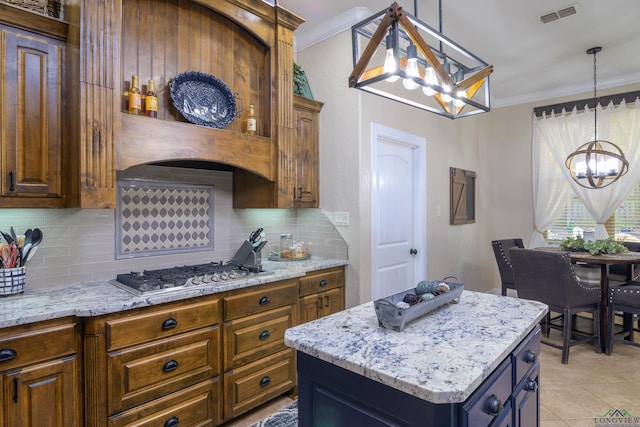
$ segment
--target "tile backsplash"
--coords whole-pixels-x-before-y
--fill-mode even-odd
[[[251,232],[259,227],[264,227],[269,244],[264,248],[263,257],[268,256],[269,249],[278,247],[280,233],[293,233],[294,239],[305,241],[312,255],[329,258],[348,259],[347,246],[331,222],[320,209],[256,209],[234,210],[232,206],[232,172],[146,166],[139,170],[130,170],[117,177],[127,179],[134,177],[143,180],[154,179],[158,176],[180,183],[204,184],[213,186],[214,250],[156,255],[116,260],[116,211],[107,209],[0,209],[0,229],[7,231],[12,225],[18,234],[23,234],[27,228],[41,228],[44,238],[32,260],[27,265],[26,289],[60,287],[79,282],[113,279],[119,273],[208,262],[229,260]]]

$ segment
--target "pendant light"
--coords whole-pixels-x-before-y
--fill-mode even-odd
[[[490,111],[490,96],[489,77],[494,68],[442,34],[442,0],[439,0],[439,17],[440,31],[417,19],[417,0],[414,0],[414,16],[406,12],[397,2],[376,14],[352,26],[353,70],[349,78],[349,86],[453,119]]]
[[[574,181],[579,185],[588,189],[597,189],[605,187],[616,181],[628,171],[629,164],[620,148],[612,142],[598,139],[597,116],[598,105],[596,72],[597,68],[596,55],[603,49],[599,47],[594,47],[587,50],[587,54],[593,55],[594,105],[594,136],[593,140],[582,145],[567,157],[565,163]]]

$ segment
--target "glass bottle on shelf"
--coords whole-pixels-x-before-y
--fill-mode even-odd
[[[247,134],[255,135],[257,131],[257,126],[255,113],[255,109],[253,104],[249,104],[249,112],[246,120],[245,121],[245,130]]]
[[[142,107],[141,102],[141,93],[139,87],[138,76],[133,74],[132,79],[131,88],[129,92],[128,101],[128,110],[129,114],[139,115],[142,112],[141,107]]]
[[[145,100],[145,114],[150,117],[157,118],[158,103],[157,96],[155,92],[154,84],[154,80],[149,80],[148,83]]]

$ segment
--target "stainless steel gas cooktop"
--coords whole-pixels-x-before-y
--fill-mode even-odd
[[[124,274],[118,274],[116,280],[111,280],[110,283],[136,295],[141,295],[178,290],[187,287],[207,284],[211,284],[249,279],[255,277],[273,274],[273,272],[262,271],[260,265],[252,264],[241,264],[230,262],[225,263],[221,262],[217,263],[212,263],[152,270],[145,270],[141,272],[132,272]]]

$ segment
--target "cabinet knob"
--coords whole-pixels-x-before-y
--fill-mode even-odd
[[[271,381],[269,376],[264,376],[260,381],[260,386],[263,387],[267,386],[270,382]]]
[[[534,379],[529,378],[526,383],[524,389],[529,392],[533,392],[537,390],[538,386],[538,385]]]
[[[536,353],[532,350],[527,350],[524,357],[525,362],[531,364],[535,363],[537,359],[537,357]]]
[[[172,318],[167,318],[162,324],[162,330],[168,330],[177,327],[178,323],[176,319]]]
[[[17,358],[17,353],[15,350],[11,349],[0,349],[0,362],[2,362],[14,359],[16,356]]]
[[[259,301],[259,305],[261,305],[262,306],[270,303],[270,301],[269,297],[265,296],[263,296]]]
[[[164,427],[175,427],[179,425],[179,418],[174,416],[174,417],[169,418],[164,424]]]
[[[488,414],[494,416],[498,415],[502,410],[503,409],[503,405],[500,399],[494,394],[490,396],[488,404]]]
[[[263,330],[260,334],[258,339],[262,341],[267,339],[270,338],[270,332],[267,330]]]
[[[328,285],[328,282],[324,279],[322,279],[319,283],[319,287],[324,287]]]
[[[179,366],[178,362],[177,361],[172,359],[172,360],[167,361],[163,366],[162,370],[166,373],[176,370]]]

